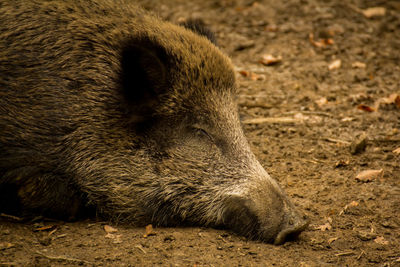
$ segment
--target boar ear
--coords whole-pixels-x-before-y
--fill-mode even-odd
[[[167,72],[169,65],[167,54],[164,48],[160,45],[148,39],[144,40],[134,40],[124,47],[121,59],[121,80],[125,99],[129,110],[134,120],[141,120],[152,115],[153,111],[160,101],[160,96],[167,91],[168,85]]]
[[[203,20],[199,19],[189,19],[181,23],[180,24],[180,25],[200,35],[204,36],[210,40],[214,45],[217,45],[217,41],[214,32],[211,31],[205,24]]]

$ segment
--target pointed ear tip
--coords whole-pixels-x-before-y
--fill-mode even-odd
[[[179,25],[183,26],[184,28],[188,29],[197,34],[205,37],[211,41],[214,45],[217,45],[217,42],[216,37],[214,32],[210,30],[210,28],[205,24],[204,20],[197,18],[191,18],[181,22]]]

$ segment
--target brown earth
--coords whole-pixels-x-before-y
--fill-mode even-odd
[[[311,219],[310,227],[297,240],[278,246],[246,240],[227,231],[201,228],[155,228],[155,234],[144,237],[145,229],[124,225],[112,225],[119,231],[107,234],[103,227],[108,223],[90,220],[71,223],[39,219],[34,222],[22,223],[3,215],[0,221],[0,266],[56,266],[60,265],[109,266],[138,266],[159,265],[182,266],[400,266],[400,155],[393,150],[400,148],[400,102],[396,106],[395,94],[400,94],[400,2],[380,0],[321,1],[313,0],[265,1],[235,0],[190,1],[178,0],[141,0],[141,4],[166,19],[175,22],[187,17],[202,18],[217,34],[219,45],[233,60],[238,72],[240,109],[245,130],[254,151],[270,174],[277,179],[296,205]],[[362,12],[366,8],[375,6],[387,8],[385,13],[368,19]],[[281,62],[266,67],[258,61],[266,54],[281,58]],[[363,132],[366,136],[366,146],[359,145],[355,154],[350,153],[351,143],[362,137]],[[375,177],[355,178],[362,170],[383,170]],[[336,60],[340,60],[341,66],[328,68]]]

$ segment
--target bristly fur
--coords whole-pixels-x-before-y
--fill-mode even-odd
[[[183,224],[218,226],[226,226],[245,236],[271,241],[285,228],[295,212],[287,197],[265,171],[251,152],[240,125],[235,98],[235,76],[231,62],[208,38],[193,31],[161,20],[148,14],[127,1],[99,0],[4,0],[0,5],[0,48],[0,194],[6,193],[15,203],[12,208],[25,213],[37,213],[69,219],[94,210],[102,217],[138,224],[172,225]],[[8,199],[1,197],[0,210],[9,208]],[[246,214],[239,217],[235,213]]]

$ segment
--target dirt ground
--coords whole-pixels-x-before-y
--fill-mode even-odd
[[[0,219],[0,266],[7,266],[148,266],[152,265],[179,266],[400,266],[400,152],[400,106],[400,2],[380,0],[361,1],[317,0],[260,1],[240,0],[198,0],[194,1],[176,0],[143,0],[138,2],[167,20],[176,22],[189,17],[202,18],[216,34],[220,48],[231,57],[237,69],[239,88],[239,105],[246,134],[256,155],[267,170],[282,186],[298,208],[310,218],[310,226],[298,239],[279,246],[250,241],[224,230],[201,228],[156,228],[153,235],[144,237],[145,229],[124,225],[112,225],[118,232],[108,233],[103,229],[107,222],[92,220],[70,223],[40,219],[30,222],[24,222],[2,215]],[[368,18],[368,7],[382,7],[386,10],[375,9],[372,17]],[[259,62],[266,55],[272,55],[272,63],[264,58],[266,65]],[[365,176],[356,176],[366,170],[377,170]]]

